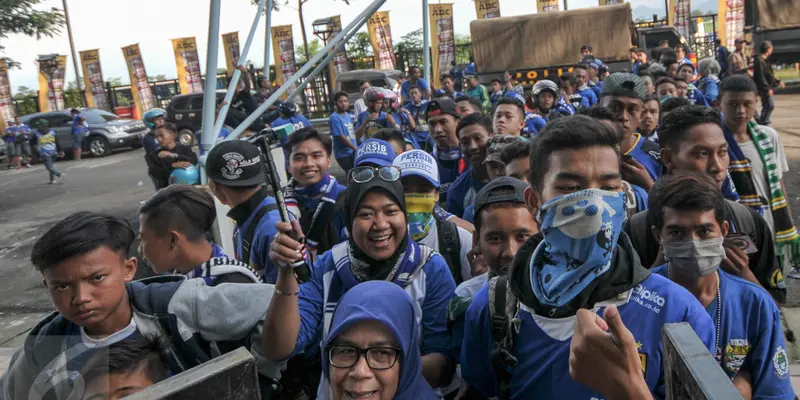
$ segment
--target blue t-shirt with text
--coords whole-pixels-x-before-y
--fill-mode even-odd
[[[352,118],[349,113],[333,113],[329,120],[329,126],[331,135],[334,137],[333,143],[334,151],[334,155],[336,159],[340,159],[354,156],[354,150],[342,143],[339,137],[343,137],[350,141],[354,146],[358,146],[355,135],[355,130]]]

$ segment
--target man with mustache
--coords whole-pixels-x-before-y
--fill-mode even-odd
[[[463,216],[465,209],[474,202],[476,193],[489,181],[487,166],[483,164],[486,156],[489,138],[494,135],[491,129],[491,124],[487,118],[479,114],[472,114],[462,118],[459,122],[456,130],[459,140],[461,152],[469,162],[470,166],[453,184],[449,189],[445,209],[457,216]]]

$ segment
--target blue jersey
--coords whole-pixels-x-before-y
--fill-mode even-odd
[[[376,133],[382,128],[389,128],[389,125],[386,112],[381,111],[378,116],[374,121],[375,125],[374,127],[367,127],[366,138],[362,137],[362,142],[366,140]],[[369,111],[363,111],[358,115],[355,128],[357,129],[367,122],[369,117]]]
[[[39,151],[41,155],[53,156],[58,153],[58,147],[57,143],[56,134],[54,130],[49,130],[47,134],[43,134],[37,131],[36,134],[37,140],[38,138]]]
[[[449,188],[445,207],[448,212],[458,216],[463,216],[466,208],[474,203],[477,192],[487,184],[477,181],[472,174],[472,166],[463,172]]]
[[[249,260],[243,260],[256,270],[255,266],[263,266],[263,280],[267,283],[275,283],[277,278],[278,270],[276,266],[274,266],[269,258],[269,248],[273,239],[278,233],[275,227],[275,223],[280,221],[280,215],[278,209],[276,208],[268,212],[262,217],[260,221],[253,221],[254,216],[260,209],[269,205],[276,206],[275,198],[267,195],[258,206],[253,211],[246,221],[240,226],[236,225],[234,228],[234,243],[236,258],[241,260],[243,252],[242,243],[243,240],[241,232],[247,232],[250,224],[254,223],[258,224],[254,232],[250,249],[250,253]]]
[[[20,123],[22,124],[17,125],[15,130],[16,136],[17,134],[18,139],[22,139],[20,141],[26,142],[30,140],[33,135],[33,133],[31,129],[28,125],[24,124]]]
[[[472,62],[468,64],[464,71],[464,74],[476,74],[477,70],[474,62]]]
[[[729,274],[719,268],[722,317],[719,321],[720,331],[720,341],[717,345],[716,357],[722,368],[732,380],[741,368],[752,374],[753,399],[783,399],[790,400],[795,398],[789,376],[785,342],[780,320],[779,310],[772,298],[762,287]],[[716,324],[719,318],[717,314],[720,298],[718,297],[705,309]],[[666,264],[651,270],[663,276],[667,275]]]
[[[272,127],[277,127],[288,124],[293,125],[295,131],[299,130],[306,127],[311,127],[311,123],[306,117],[302,115],[296,114],[287,119],[280,117],[272,122],[270,125]],[[284,145],[288,137],[281,137],[281,145]]]
[[[590,107],[596,104],[598,100],[598,98],[594,90],[593,90],[589,87],[584,88],[586,89],[580,89],[575,92],[579,94],[588,101]]]
[[[649,195],[647,191],[643,188],[637,185],[631,184],[632,194],[635,199],[636,203],[636,211],[641,212],[647,210],[648,206]]]
[[[428,104],[428,101],[423,99],[418,105],[412,102],[408,102],[402,107],[409,111],[411,115],[414,119],[417,124],[417,131],[428,131],[425,117]]]
[[[222,127],[217,137],[213,142],[212,146],[225,140],[230,134],[230,130],[224,127]],[[195,132],[195,137],[198,143],[200,143],[202,139],[202,129]],[[198,146],[199,155],[203,155],[204,153],[202,146]],[[143,138],[143,143],[146,138],[147,137]],[[157,146],[157,140],[156,143]]]
[[[474,201],[472,205],[471,203],[464,211],[462,218],[463,219],[473,224],[474,224]]]
[[[653,180],[654,181],[658,180],[662,175],[662,165],[660,162],[660,152],[658,145],[651,141],[647,140],[638,133],[634,133],[637,139],[633,147],[629,151],[625,152],[625,155],[629,155],[645,167]]]
[[[592,81],[589,85],[589,87],[594,93],[597,99],[601,98],[602,92],[602,86],[599,84]]]
[[[407,80],[401,84],[401,93],[402,97],[406,99],[410,99],[410,89],[412,85],[411,81]],[[424,98],[426,91],[430,90],[430,85],[424,78],[419,78],[414,85],[420,87]]]
[[[88,133],[88,125],[84,118],[80,113],[73,118],[72,125],[72,133],[76,135],[82,135]]]
[[[439,149],[434,148],[433,155],[437,163],[440,180],[440,201],[445,202],[447,194],[451,185],[455,182],[462,172],[466,171],[466,161],[458,148],[446,151],[447,155],[441,154]]]
[[[525,118],[525,125],[522,132],[524,134],[527,136],[537,136],[542,129],[543,129],[547,122],[543,117],[537,114],[533,113],[527,112]]]
[[[621,318],[636,340],[645,380],[651,392],[660,399],[666,398],[663,367],[662,328],[665,323],[688,322],[706,346],[711,349],[716,338],[712,320],[692,294],[678,285],[657,274],[652,274],[630,291],[624,300],[612,302],[618,307]],[[518,366],[511,368],[510,399],[581,399],[604,398],[600,394],[583,385],[572,380],[569,373],[569,361],[570,343],[575,323],[575,317],[553,319],[537,315],[527,306],[520,304],[518,331],[515,335],[514,355],[518,360]],[[465,331],[460,360],[462,377],[472,388],[485,397],[493,397],[498,395],[498,381],[492,365],[493,340],[491,315],[489,307],[488,286],[484,286],[475,296],[465,315]],[[596,304],[594,311],[601,315],[605,306],[613,303],[609,301]]]
[[[357,141],[355,135],[355,130],[352,118],[349,113],[333,113],[329,120],[329,126],[331,135],[334,137],[333,144],[335,158],[338,159],[350,157],[354,157],[354,150],[342,143],[339,137],[343,137],[351,142],[355,146],[357,146]]]
[[[416,261],[406,264],[403,259],[401,269],[393,280],[408,293],[414,303],[415,315],[420,328],[421,354],[441,353],[448,358],[458,358],[451,351],[451,345],[447,327],[447,306],[454,295],[455,285],[448,266],[442,257],[427,247],[409,243],[405,256]],[[300,323],[294,354],[306,353],[309,357],[319,351],[320,339],[327,337],[333,312],[343,294],[359,282],[351,273],[348,253],[349,244],[344,241],[321,255],[313,265],[310,280],[300,286],[298,300]],[[415,273],[400,273],[407,270],[407,266],[411,267]],[[321,383],[320,388],[326,387]]]
[[[16,126],[10,126],[8,127],[7,127],[4,135],[5,137],[5,142],[8,143],[15,143],[16,139]]]

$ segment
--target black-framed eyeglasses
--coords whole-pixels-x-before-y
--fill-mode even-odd
[[[357,183],[366,183],[378,177],[383,180],[389,182],[399,181],[401,174],[399,167],[391,166],[376,167],[366,166],[357,167],[350,170],[348,180]]]
[[[354,346],[344,345],[334,345],[327,348],[330,365],[339,368],[350,368],[354,366],[362,356],[366,358],[367,363],[369,367],[375,370],[384,370],[392,368],[396,363],[401,353],[401,349],[389,347],[382,347],[358,348]]]

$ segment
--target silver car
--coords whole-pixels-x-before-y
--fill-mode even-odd
[[[82,150],[87,151],[93,156],[98,157],[109,155],[114,150],[120,148],[138,148],[142,146],[142,137],[148,131],[145,125],[141,120],[123,119],[114,114],[100,109],[83,108],[79,112],[85,117],[89,127],[89,133],[84,142]],[[66,153],[70,154],[75,145],[72,130],[72,117],[69,110],[57,111],[31,114],[21,117],[21,121],[34,129],[39,121],[43,119],[48,121],[50,128],[56,131],[58,143]]]

